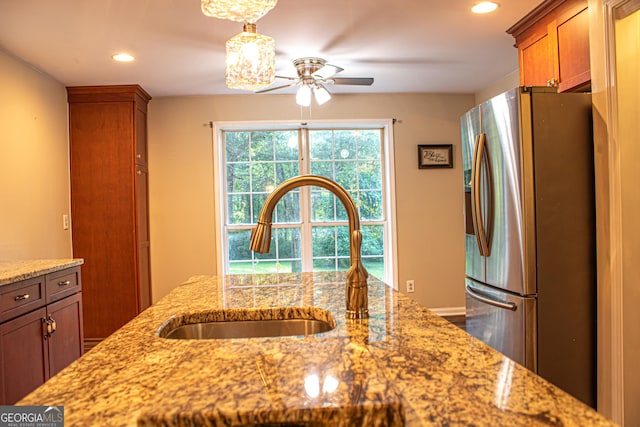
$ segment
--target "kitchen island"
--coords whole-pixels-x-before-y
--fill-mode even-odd
[[[446,425],[503,426],[607,426],[615,424],[551,384],[379,281],[369,280],[369,320],[345,320],[345,273],[303,273],[297,274],[229,276],[221,277],[196,276],[188,280],[17,404],[64,406],[65,425],[137,426],[169,425],[282,425],[347,426],[374,425],[442,426]],[[277,317],[322,315],[327,310],[334,317],[336,328],[318,335],[293,337],[207,340],[177,340],[160,337],[162,327],[216,314]]]

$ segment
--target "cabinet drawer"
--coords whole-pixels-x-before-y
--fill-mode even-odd
[[[45,276],[46,288],[46,297],[47,303],[57,301],[65,297],[76,293],[81,290],[81,285],[80,268],[76,267],[48,274]]]
[[[4,321],[18,316],[45,305],[44,275],[0,287],[0,321]]]

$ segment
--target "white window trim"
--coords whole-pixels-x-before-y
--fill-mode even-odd
[[[225,168],[223,167],[222,136],[222,131],[262,129],[297,129],[301,127],[311,129],[322,128],[345,129],[354,127],[363,128],[383,128],[384,140],[383,148],[384,152],[384,169],[383,174],[386,187],[385,195],[389,225],[389,233],[385,234],[385,248],[391,248],[390,254],[385,253],[385,257],[389,256],[388,269],[385,268],[385,282],[397,290],[398,282],[396,209],[395,190],[395,183],[393,123],[393,119],[360,119],[348,120],[335,120],[283,121],[235,121],[211,122],[213,133],[212,143],[214,180],[214,202],[216,241],[216,263],[218,275],[222,275],[224,270],[224,260],[227,255],[224,251],[222,239],[224,235],[223,210],[225,205],[224,194],[221,186],[224,181]],[[301,173],[309,173],[302,170],[301,168]],[[303,138],[302,144],[306,144]]]

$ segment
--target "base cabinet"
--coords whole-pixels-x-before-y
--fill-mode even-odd
[[[0,324],[0,405],[12,405],[81,356],[83,352],[82,313],[82,294],[79,290],[79,268],[73,268],[62,272],[72,276],[57,278],[60,273],[53,275],[53,281],[48,280],[58,288],[71,288],[53,296],[54,302],[47,304],[43,301],[41,306],[4,322]],[[21,292],[18,296],[30,298],[32,288],[21,287],[19,282],[15,288]],[[17,298],[11,295],[3,300],[3,307]],[[72,282],[68,277],[77,277],[78,282]],[[40,283],[45,283],[48,279],[43,279]],[[64,296],[71,291],[70,296]]]

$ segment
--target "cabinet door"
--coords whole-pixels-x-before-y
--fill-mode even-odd
[[[0,367],[1,371],[0,380],[2,391],[1,401],[3,405],[11,405],[45,382],[49,375],[49,368],[47,360],[47,345],[43,337],[43,319],[46,314],[45,308],[41,308],[0,325]]]
[[[579,88],[589,83],[590,78],[589,26],[587,8],[558,25],[557,32],[559,74],[559,83],[558,90],[561,92]]]
[[[138,250],[137,254],[138,268],[138,308],[140,312],[148,308],[151,304],[150,260],[149,224],[148,223],[148,175],[147,171],[144,167],[136,166],[136,192],[137,214],[137,226]]]
[[[554,76],[554,67],[553,44],[551,38],[547,33],[538,38],[535,38],[521,48],[521,84],[528,86],[547,86]]]
[[[136,157],[135,161],[137,165],[147,166],[147,122],[146,103],[136,103],[135,120],[135,147]]]
[[[81,293],[78,293],[47,306],[47,316],[51,319],[55,321],[55,332],[48,338],[49,360],[49,371],[51,376],[56,374],[82,355],[83,351],[82,305]]]

